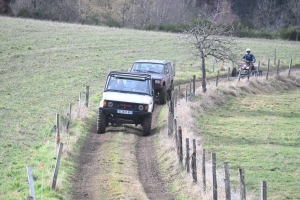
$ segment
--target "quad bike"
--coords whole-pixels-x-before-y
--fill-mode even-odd
[[[245,61],[244,62],[240,64],[240,68],[238,70],[235,68],[233,68],[232,72],[232,76],[236,76],[239,75],[240,77],[249,76],[257,76],[258,71],[258,67],[256,64],[255,66],[253,62],[249,62]]]

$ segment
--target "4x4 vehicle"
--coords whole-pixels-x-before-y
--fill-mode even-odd
[[[172,65],[170,61],[162,60],[138,60],[134,62],[132,66],[129,70],[131,72],[135,72],[146,73],[151,75],[153,80],[153,86],[155,94],[155,96],[159,101],[160,104],[164,104],[168,101],[167,100],[171,99],[172,92],[174,89],[174,81],[175,71],[172,67]]]
[[[141,124],[143,128],[143,135],[149,135],[151,131],[152,113],[154,109],[154,92],[152,88],[152,80],[151,75],[147,74],[136,73],[122,72],[112,71],[108,73],[101,101],[100,101],[97,124],[97,133],[105,133],[106,128],[109,124],[115,126],[120,126],[123,124],[133,124],[137,125]]]

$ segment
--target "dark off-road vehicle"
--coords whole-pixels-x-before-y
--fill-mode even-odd
[[[149,135],[151,131],[152,113],[154,109],[154,92],[152,86],[152,80],[151,75],[147,74],[136,73],[122,72],[112,71],[108,73],[101,101],[100,101],[97,124],[97,133],[105,133],[106,127],[110,125],[115,126],[119,126],[123,124],[129,124],[142,125],[143,129],[143,135]]]
[[[174,88],[174,82],[175,70],[172,66],[171,62],[166,60],[138,60],[133,63],[133,64],[129,71],[132,72],[146,73],[151,75],[153,80],[153,86],[155,94],[155,96],[159,101],[160,104],[164,104],[171,98],[172,92]]]

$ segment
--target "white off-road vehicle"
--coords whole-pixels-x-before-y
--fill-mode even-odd
[[[152,87],[152,80],[151,75],[147,74],[122,72],[112,71],[108,73],[101,101],[100,101],[97,124],[97,133],[105,133],[106,127],[110,125],[115,126],[120,126],[123,124],[129,124],[142,125],[143,129],[143,135],[149,135],[151,131],[152,113],[154,109],[154,104],[155,96],[154,91]]]

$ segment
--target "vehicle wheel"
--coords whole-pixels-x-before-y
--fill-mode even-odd
[[[142,123],[143,131],[142,130],[143,136],[145,136],[150,135],[151,131],[152,115],[151,113],[150,115],[149,115],[144,118]]]
[[[165,104],[167,101],[167,93],[166,88],[162,88],[159,93],[159,103],[161,104]]]
[[[106,115],[104,111],[100,110],[100,107],[99,109],[97,123],[97,133],[105,133],[106,129],[106,124],[107,126],[106,119]]]

